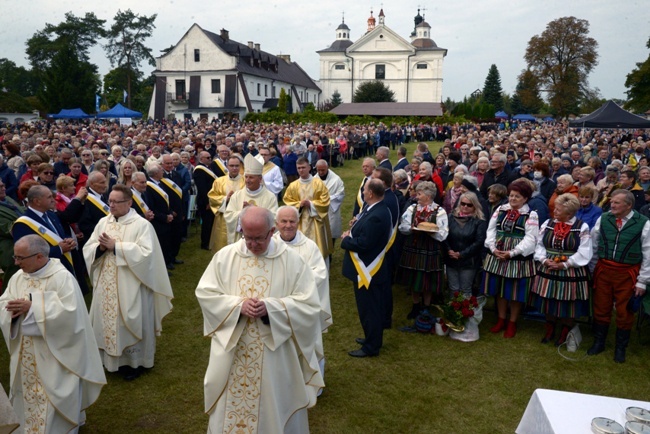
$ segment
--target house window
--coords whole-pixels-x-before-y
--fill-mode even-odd
[[[341,64],[336,64],[334,68],[336,70],[343,70],[345,69],[345,65]]]
[[[177,80],[175,81],[176,99],[179,100],[183,100],[187,99],[186,97],[185,84],[185,80]]]
[[[269,85],[265,84],[264,89],[264,96],[267,97],[268,97],[268,86]]]
[[[385,65],[381,64],[379,64],[375,66],[375,79],[385,79]]]
[[[416,68],[419,69],[427,69],[428,67],[429,66],[425,63],[420,63],[416,65]]]
[[[302,102],[303,98],[303,91],[300,91],[300,99]]]
[[[260,96],[261,96],[261,85],[259,82],[257,85],[257,95]]]
[[[220,83],[220,79],[212,79],[211,82],[212,93],[221,93]]]
[[[272,86],[272,96],[270,97],[275,98],[276,96],[276,87],[274,86]]]
[[[196,62],[200,62],[200,51],[199,49],[195,49],[194,52],[194,61]]]

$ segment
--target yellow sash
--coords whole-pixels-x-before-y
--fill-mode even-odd
[[[133,200],[138,206],[141,210],[143,214],[146,214],[147,211],[149,211],[149,208],[145,202],[138,198],[138,197],[134,192],[133,196]]]
[[[228,173],[227,169],[219,158],[215,158],[214,161],[219,168],[221,169],[224,174],[225,175],[229,174]],[[216,179],[216,175],[214,174],[213,175]],[[199,167],[198,165],[197,168]]]
[[[167,178],[161,178],[161,182],[162,182],[170,188],[182,199],[182,189],[173,181]]]
[[[16,220],[14,224],[18,223],[22,223],[26,225],[36,234],[37,234],[47,241],[51,246],[58,246],[62,239],[59,235],[40,223],[31,218],[27,216],[21,216]],[[66,252],[62,254],[68,261],[71,266],[73,265],[73,261],[70,252]]]
[[[151,181],[147,181],[147,185],[150,187],[164,199],[168,206],[169,206],[169,199],[167,193],[158,186],[158,185]]]
[[[358,193],[356,198],[357,204],[359,207],[360,210],[363,206],[362,191],[362,189],[367,178],[364,177],[362,181],[358,190]]]
[[[217,178],[216,174],[210,170],[210,169],[205,166],[201,165],[197,165],[195,168],[195,170],[201,170],[203,171],[215,179]]]
[[[88,194],[87,199],[94,205],[99,209],[106,215],[108,215],[110,210],[110,209],[102,200],[97,198],[91,194]]]

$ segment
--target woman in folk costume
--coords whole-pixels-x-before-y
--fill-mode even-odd
[[[539,263],[530,302],[538,311],[546,315],[546,332],[541,342],[545,343],[554,338],[556,322],[560,320],[563,326],[560,336],[554,344],[559,345],[563,343],[576,318],[589,315],[589,275],[587,267],[592,257],[592,244],[588,225],[574,216],[580,207],[579,201],[571,194],[563,194],[557,198],[555,204],[554,217],[541,224],[539,237],[534,256]]]
[[[433,202],[436,195],[436,186],[431,182],[421,182],[416,188],[418,202],[410,206],[402,216],[399,226],[399,231],[405,235],[409,235],[404,244],[400,261],[400,266],[408,270],[408,286],[412,288],[413,304],[412,311],[408,314],[407,319],[414,319],[422,309],[429,309],[434,291],[438,298],[442,299],[443,289],[443,260],[441,252],[441,243],[447,238],[448,230],[448,221],[447,214],[442,207]],[[432,224],[436,225],[437,227],[423,229]]]
[[[527,300],[535,274],[534,253],[539,231],[537,214],[528,207],[527,203],[533,191],[529,180],[519,179],[512,182],[508,188],[508,203],[498,207],[489,223],[485,245],[489,250],[484,262],[484,270],[483,285],[485,294],[495,297],[498,313],[498,322],[489,331],[497,333],[505,329],[504,338],[513,338],[516,333],[516,322],[524,304]],[[511,315],[507,318],[508,307]]]

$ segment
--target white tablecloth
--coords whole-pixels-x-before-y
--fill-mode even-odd
[[[563,434],[567,433],[576,434],[591,434],[591,423],[593,418],[598,417],[610,418],[624,426],[626,421],[626,409],[632,406],[650,409],[650,402],[639,401],[601,396],[542,389],[536,389],[532,396],[516,431],[517,434]]]

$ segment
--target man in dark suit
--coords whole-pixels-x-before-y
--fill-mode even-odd
[[[379,166],[387,169],[391,171],[393,170],[392,165],[388,158],[390,152],[389,148],[384,146],[380,146],[376,152],[376,158]]]
[[[81,248],[89,238],[100,219],[108,215],[110,209],[104,201],[104,196],[108,189],[108,182],[106,178],[101,172],[95,171],[90,174],[87,181],[88,195],[81,218],[78,223],[79,230],[84,234],[80,241]]]
[[[46,187],[39,185],[32,186],[27,194],[29,205],[23,216],[19,217],[14,224],[12,228],[12,235],[15,242],[26,235],[35,234],[40,236],[46,240],[50,246],[50,252],[49,257],[59,259],[64,266],[74,275],[75,274],[73,260],[69,252],[77,246],[75,238],[68,232],[64,228],[56,214],[52,210],[55,206],[54,194]]]
[[[174,217],[171,223],[170,243],[171,251],[171,262],[167,264],[168,269],[174,269],[176,265],[185,263],[177,257],[180,250],[183,226],[183,222],[185,218],[183,211],[183,192],[181,187],[182,181],[178,173],[173,170],[173,161],[171,155],[165,153],[162,157],[163,176],[160,186],[168,195],[170,209]]]
[[[364,158],[362,165],[362,170],[364,177],[362,181],[356,196],[354,205],[353,210],[353,217],[357,216],[364,204],[365,203],[363,194],[365,185],[370,178],[371,178],[372,172],[376,167],[376,162],[371,158]]]
[[[199,155],[199,163],[194,170],[193,177],[197,190],[196,204],[197,208],[197,216],[201,221],[201,249],[206,250],[210,250],[209,245],[210,238],[214,220],[214,214],[211,209],[209,203],[208,194],[218,176],[208,167],[211,161],[209,152],[202,151]]]
[[[212,172],[218,177],[225,176],[228,174],[227,165],[228,158],[230,155],[230,149],[225,145],[219,145],[218,150],[218,154],[216,158],[211,162],[209,167]]]
[[[132,203],[132,208],[142,217],[150,221],[154,219],[154,214],[151,208],[151,199],[147,190],[147,179],[145,174],[141,172],[135,172],[132,176],[132,187],[131,189],[133,194]]]
[[[382,315],[382,282],[388,279],[388,270],[386,266],[382,265],[375,269],[368,268],[374,262],[381,263],[384,255],[384,250],[389,240],[391,229],[391,215],[383,200],[385,189],[383,184],[380,180],[370,179],[364,186],[365,206],[356,218],[351,228],[342,234],[341,246],[345,251],[342,271],[344,276],[352,281],[360,320],[364,333],[365,338],[357,338],[357,342],[362,345],[360,349],[348,352],[351,357],[365,357],[378,355],[381,347],[383,338]]]
[[[391,214],[391,234],[384,260],[384,264],[388,271],[388,278],[382,281],[382,303],[384,308],[382,314],[382,325],[384,329],[390,329],[392,326],[393,300],[392,287],[392,275],[396,260],[394,256],[396,252],[392,247],[396,235],[400,217],[400,211],[399,202],[395,194],[392,189],[393,181],[392,172],[385,168],[379,167],[373,171],[372,178],[381,180],[385,189],[383,200]]]
[[[405,169],[409,166],[409,162],[406,157],[407,153],[407,151],[406,147],[402,146],[400,146],[397,151],[398,162],[396,164],[393,169],[393,171],[396,171],[401,169]]]
[[[166,191],[162,187],[161,179],[163,178],[163,170],[159,165],[154,164],[149,167],[148,173],[150,180],[147,184],[147,194],[150,201],[149,205],[154,216],[151,222],[158,238],[167,268],[172,261],[170,243],[171,223],[174,217],[170,209],[169,202],[169,197]]]

